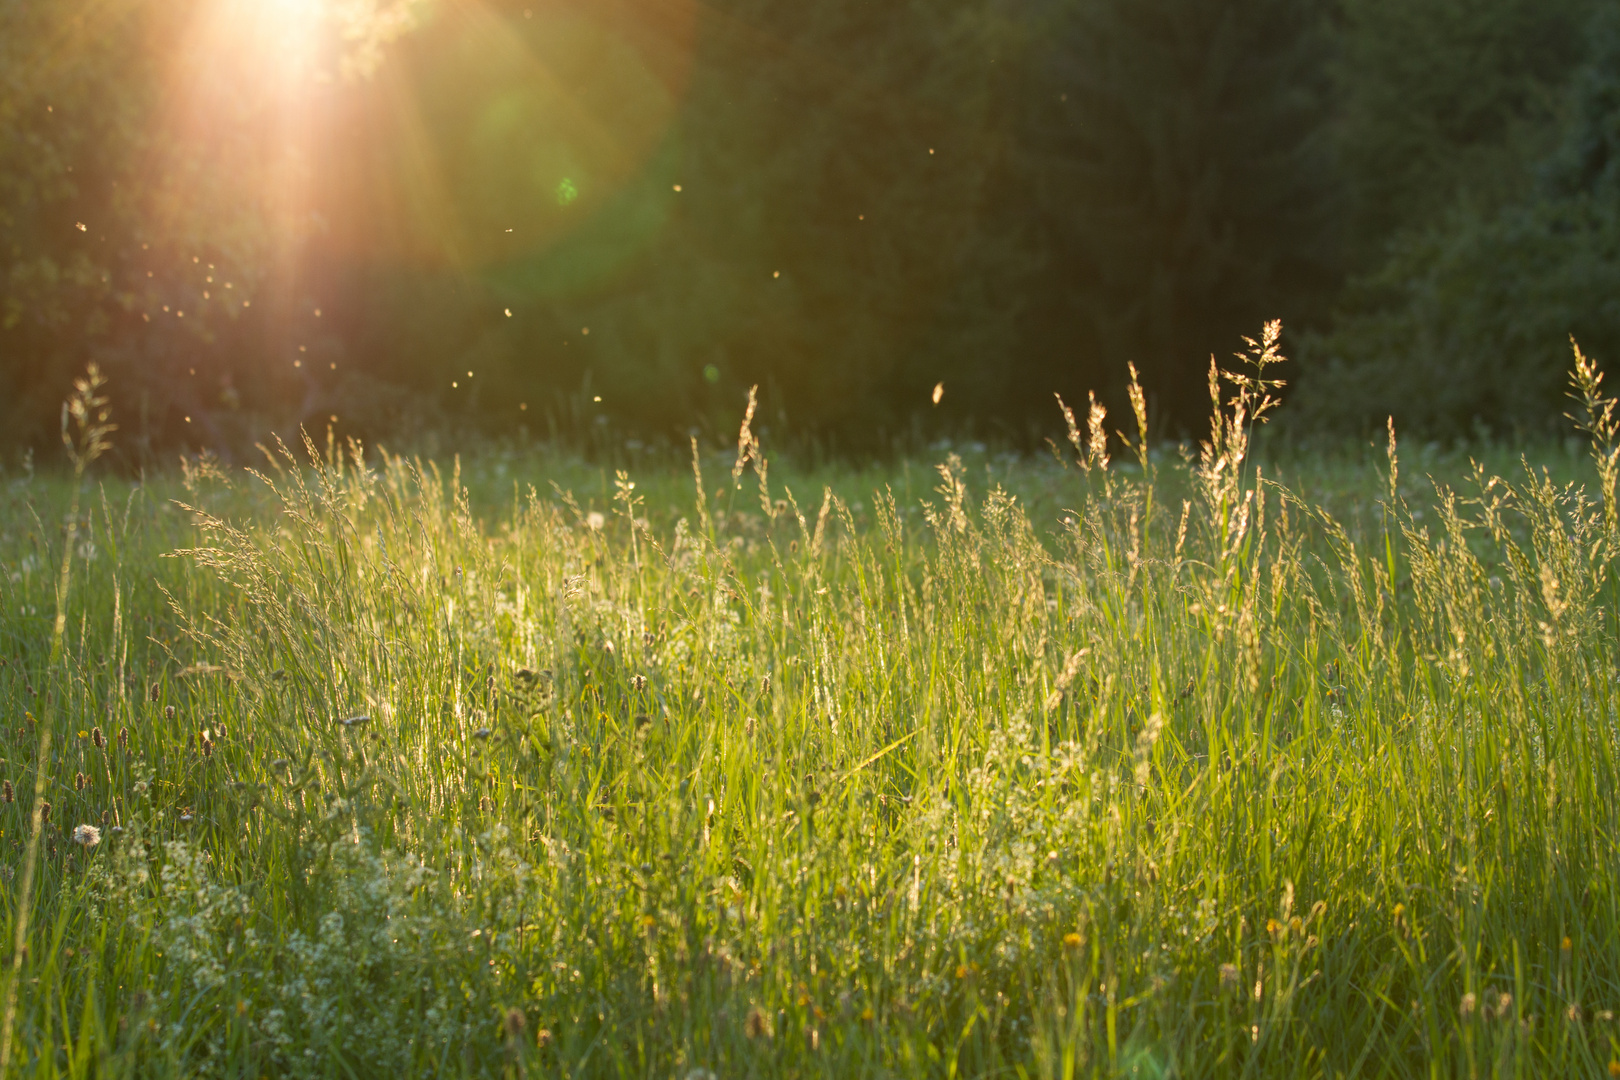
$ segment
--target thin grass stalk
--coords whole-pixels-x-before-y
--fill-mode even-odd
[[[69,509],[65,522],[62,558],[55,588],[55,612],[43,698],[39,701],[38,742],[30,823],[18,893],[13,955],[5,995],[4,1017],[0,1022],[0,1077],[8,1073],[23,963],[27,952],[33,888],[40,839],[43,829],[46,780],[49,767],[55,704],[64,699],[68,688],[64,663],[64,642],[71,571],[84,476],[88,466],[108,448],[107,437],[116,427],[108,422],[107,399],[96,393],[105,382],[97,365],[91,362],[84,377],[75,380],[75,391],[62,407],[61,434],[74,468]],[[76,430],[70,432],[70,418]]]

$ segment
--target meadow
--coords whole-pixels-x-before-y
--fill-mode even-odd
[[[142,479],[97,470],[103,391],[85,382],[66,426],[74,464],[0,477],[0,873],[7,939],[4,1064],[8,1076],[432,1077],[1439,1077],[1620,1075],[1620,745],[1616,725],[1617,419],[1593,366],[1577,357],[1571,410],[1580,441],[1456,451],[1397,443],[1325,453],[1257,452],[1250,438],[1269,401],[1269,337],[1224,379],[1206,445],[1150,445],[1146,416],[1081,415],[1044,459],[948,445],[879,467],[770,463],[745,420],[737,446],[595,463],[553,448],[498,449],[436,462],[332,439],[268,448],[252,469],[199,456]]]

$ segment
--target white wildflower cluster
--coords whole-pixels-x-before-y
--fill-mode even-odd
[[[330,843],[308,879],[326,909],[311,930],[295,928],[281,935],[253,928],[254,910],[243,890],[214,880],[207,857],[183,841],[168,844],[156,909],[141,908],[163,960],[193,993],[217,996],[220,1004],[236,1009],[273,1057],[279,1074],[291,1077],[326,1077],[331,1059],[340,1058],[365,1075],[414,1072],[465,1044],[494,1009],[499,980],[488,964],[511,935],[472,925],[471,897],[442,895],[433,889],[435,873],[414,856],[370,851],[363,837]],[[477,838],[483,853],[463,877],[484,883],[484,899],[497,892],[532,909],[528,867],[511,852],[503,830]],[[186,1052],[200,1076],[223,1054],[224,1046],[194,1045]]]
[[[1087,757],[1080,746],[1066,742],[1043,753],[1022,716],[1014,716],[992,733],[983,758],[966,776],[967,812],[945,801],[920,809],[913,821],[919,850],[954,850],[950,858],[937,860],[935,884],[947,894],[936,901],[940,910],[962,912],[961,920],[941,929],[949,941],[967,943],[990,937],[999,963],[1017,968],[1029,948],[1041,946],[1032,931],[1069,919],[1092,875],[1081,876],[1080,865],[1100,867],[1108,856],[1105,831],[1097,829],[1091,792],[1102,786],[1099,776],[1087,770]],[[986,910],[982,897],[1000,896],[995,926],[978,924]]]
[[[237,888],[220,884],[210,877],[206,855],[181,840],[165,844],[165,864],[160,874],[163,915],[154,928],[153,939],[166,963],[176,968],[197,991],[217,990],[226,984],[228,967],[243,960],[237,950],[252,951],[258,944],[251,926],[247,924],[253,910],[249,899]]]

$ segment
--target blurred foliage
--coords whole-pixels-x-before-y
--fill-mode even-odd
[[[1204,370],[1264,318],[1283,317],[1301,357],[1297,429],[1362,428],[1387,414],[1438,433],[1541,424],[1559,413],[1568,334],[1603,361],[1620,341],[1614,152],[1620,58],[1611,6],[1589,0],[943,0],[929,4],[496,0],[470,6],[412,0],[259,6],[231,0],[0,0],[0,419],[14,444],[47,445],[69,378],[93,358],[110,374],[131,462],[182,444],[245,454],[270,431],[326,427],[376,437],[468,426],[649,439],[729,429],[750,385],[761,384],[765,429],[843,447],[879,447],[899,433],[977,427],[1022,444],[1055,427],[1052,390],[1077,399],[1094,386],[1118,415],[1126,360],[1141,369],[1154,415],[1170,431],[1195,431],[1205,410]],[[315,29],[273,15],[325,10]]]
[[[1363,171],[1358,228],[1367,252],[1342,293],[1338,318],[1306,342],[1307,373],[1300,413],[1309,425],[1345,429],[1389,415],[1433,436],[1545,428],[1563,412],[1568,338],[1574,335],[1588,352],[1612,363],[1620,348],[1620,19],[1611,4],[1463,2],[1358,6],[1354,53],[1382,77],[1357,77],[1365,89],[1349,108],[1346,161]],[[1426,18],[1451,27],[1421,67],[1407,44]]]

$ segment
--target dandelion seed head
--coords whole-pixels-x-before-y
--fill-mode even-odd
[[[88,849],[98,845],[101,839],[101,834],[98,827],[88,824],[81,824],[75,827],[72,838],[74,842]]]

